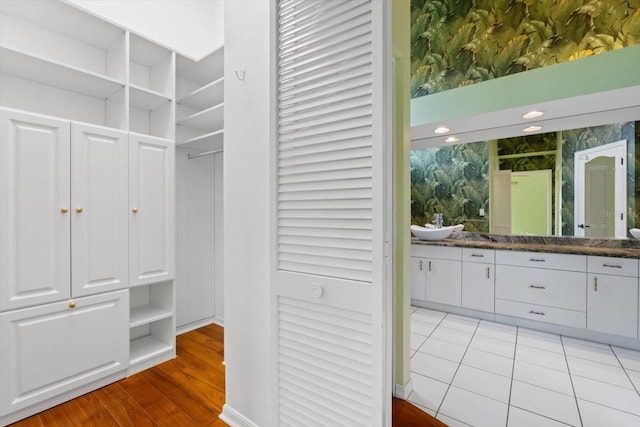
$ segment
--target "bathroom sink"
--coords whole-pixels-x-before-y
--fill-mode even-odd
[[[448,237],[454,230],[455,226],[444,227],[440,228],[428,228],[422,227],[415,225],[411,225],[411,231],[417,238],[421,240],[432,241],[436,241],[444,239]]]
[[[633,228],[629,230],[630,234],[635,238],[636,238],[640,239],[640,228]]]

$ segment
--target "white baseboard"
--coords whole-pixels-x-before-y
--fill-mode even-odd
[[[224,404],[222,413],[219,416],[220,419],[232,427],[258,427],[258,425],[254,423],[243,415],[234,409],[229,406],[228,404]]]
[[[394,396],[401,399],[406,400],[413,389],[412,381],[411,378],[410,378],[406,385],[396,384],[394,390]]]
[[[178,326],[176,329],[176,335],[180,335],[194,330],[211,324],[215,324],[224,327],[224,319],[217,316],[213,316],[183,325]]]

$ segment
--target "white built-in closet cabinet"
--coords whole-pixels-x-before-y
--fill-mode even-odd
[[[220,273],[208,267],[222,254],[219,240],[204,246],[202,237],[221,235],[221,203],[214,203],[222,192],[221,179],[216,181],[216,168],[222,171],[222,48],[200,63],[183,57],[173,51],[59,1],[1,1],[0,6],[0,425],[5,425],[175,356],[176,319],[183,316],[176,313],[176,292],[186,301],[196,301],[205,286],[213,286]],[[176,264],[176,240],[185,247],[210,248],[211,256]],[[221,316],[221,291],[207,289],[213,302],[190,321]],[[212,230],[192,243],[188,236],[176,235],[176,217],[184,219],[189,229]],[[176,201],[189,196],[210,195],[176,210]],[[190,269],[211,272],[208,281],[190,277]],[[211,206],[206,215],[197,215],[198,204]],[[182,304],[187,310],[195,304]]]

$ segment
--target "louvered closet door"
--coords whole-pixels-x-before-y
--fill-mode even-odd
[[[282,0],[277,5],[277,107],[276,250],[273,286],[274,322],[276,334],[277,424],[295,426],[376,426],[385,424],[388,397],[384,392],[385,367],[383,331],[384,253],[384,148],[386,127],[383,64],[383,11],[386,1],[336,1]]]

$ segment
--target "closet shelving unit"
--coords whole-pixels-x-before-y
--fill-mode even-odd
[[[176,91],[177,97],[176,120],[176,144],[188,148],[190,152],[200,152],[211,150],[221,149],[223,144],[224,90],[224,49],[220,47],[198,63],[178,54],[176,61]]]
[[[220,47],[202,61],[195,61],[62,1],[43,1],[39,2],[3,0],[0,7],[0,105],[33,113],[42,114],[168,140],[192,153],[223,149],[224,49]],[[130,358],[129,373],[137,372],[175,354],[175,281],[162,279],[158,283],[130,284]]]

